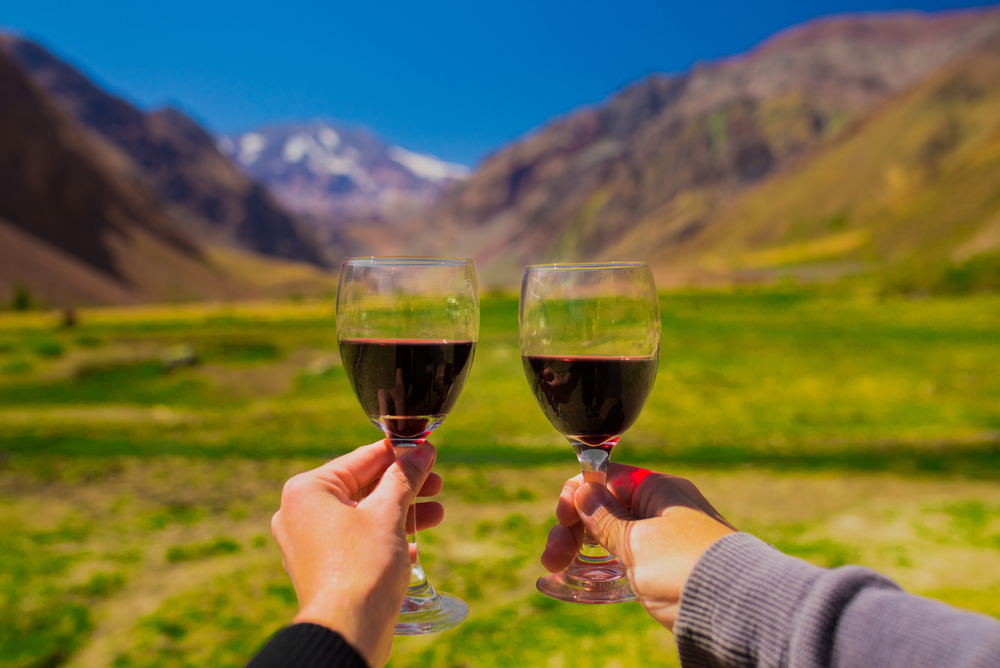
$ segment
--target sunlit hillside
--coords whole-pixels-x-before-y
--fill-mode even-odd
[[[684,254],[663,252],[655,260],[666,276],[683,274],[741,278],[830,277],[848,273],[880,272],[879,284],[906,290],[933,288],[957,290],[1000,286],[1000,47],[984,50],[962,59],[820,148],[785,173],[751,191],[729,208],[696,245]],[[615,249],[623,255],[641,253],[643,230],[638,230]]]

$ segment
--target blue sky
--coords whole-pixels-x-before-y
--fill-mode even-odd
[[[313,2],[302,0],[269,3],[172,0],[82,2],[35,0],[6,2],[0,16],[0,25],[39,40],[109,88],[146,108],[174,102],[215,132],[233,132],[272,122],[319,117],[366,125],[394,144],[474,166],[482,156],[548,120],[582,105],[598,102],[620,87],[649,73],[683,71],[695,62],[742,52],[776,31],[818,16],[847,12],[911,9],[927,11],[972,6],[967,3],[929,0],[852,2],[848,0],[655,2],[523,1],[489,2]]]

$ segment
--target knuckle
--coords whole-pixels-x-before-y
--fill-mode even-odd
[[[406,468],[408,463],[399,460],[398,463],[391,466],[383,475],[379,485],[389,484],[392,487],[403,487],[407,493],[416,494],[419,486],[419,481],[415,480],[413,476],[409,475]]]
[[[281,501],[282,506],[292,505],[302,498],[306,488],[306,481],[301,473],[287,480],[282,488]]]
[[[412,462],[408,461],[400,461],[400,465],[390,469],[397,480],[409,490],[415,493],[422,483],[421,476],[421,472]]]
[[[602,539],[610,542],[614,542],[618,539],[616,522],[614,517],[607,509],[601,508],[595,515],[595,522],[598,533]]]

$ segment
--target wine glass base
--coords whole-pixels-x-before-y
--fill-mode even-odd
[[[638,599],[625,578],[620,585],[609,588],[605,582],[599,589],[586,589],[572,586],[568,584],[563,572],[542,576],[537,580],[536,585],[538,591],[551,598],[561,601],[588,604],[608,604],[634,601]]]
[[[468,615],[468,605],[460,599],[449,594],[438,593],[432,601],[415,610],[401,612],[395,626],[394,635],[401,636],[428,634],[448,630],[461,624]]]

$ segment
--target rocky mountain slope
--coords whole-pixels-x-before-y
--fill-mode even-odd
[[[718,232],[720,218],[743,196],[791,169],[800,170],[824,147],[851,132],[859,119],[928,78],[941,68],[990,42],[1000,29],[1000,11],[995,9],[954,13],[851,16],[821,20],[781,33],[746,55],[699,67],[679,76],[653,76],[626,89],[599,106],[578,111],[543,128],[488,159],[471,178],[448,191],[443,202],[411,229],[410,245],[430,240],[424,251],[473,256],[487,284],[509,285],[517,281],[524,264],[541,261],[600,259],[646,259],[659,263],[658,274],[666,286],[710,279],[739,280],[730,264],[718,263],[716,272],[674,271],[670,265],[697,255],[711,258],[715,243],[721,244],[743,224],[737,219]],[[810,194],[822,196],[825,185],[812,182]],[[423,233],[432,223],[436,235]],[[433,242],[447,239],[447,249]]]
[[[0,292],[9,293],[15,285],[27,285],[57,303],[91,302],[116,303],[153,299],[157,300],[233,296],[241,293],[207,264],[195,242],[177,228],[177,223],[124,154],[79,126],[38,88],[6,54],[0,51],[0,178]]]
[[[138,166],[164,200],[184,210],[186,214],[180,217],[193,235],[214,245],[230,245],[267,255],[321,265],[327,264],[327,257],[307,228],[279,205],[264,186],[249,179],[216,148],[214,139],[183,113],[167,108],[147,115],[122,99],[108,94],[71,66],[60,60],[36,43],[7,35],[0,42],[26,71],[77,120],[125,152]]]
[[[709,283],[729,277],[761,281],[783,275],[817,277],[867,269],[888,271],[888,280],[907,290],[928,288],[934,281],[950,281],[952,289],[968,288],[985,279],[1000,289],[1000,33],[996,38],[945,66],[921,84],[900,95],[816,150],[805,162],[748,191],[718,214],[708,226],[681,249],[665,245],[649,256],[670,282]],[[636,228],[609,252],[629,254],[639,252],[648,231]]]
[[[348,221],[363,219],[391,219],[421,211],[438,201],[447,186],[468,177],[469,170],[463,166],[442,161],[432,156],[412,152],[397,146],[389,146],[365,129],[319,120],[311,122],[271,126],[219,139],[219,146],[223,153],[239,164],[250,176],[267,184],[286,206],[301,214],[308,215],[319,228],[335,228]]]

